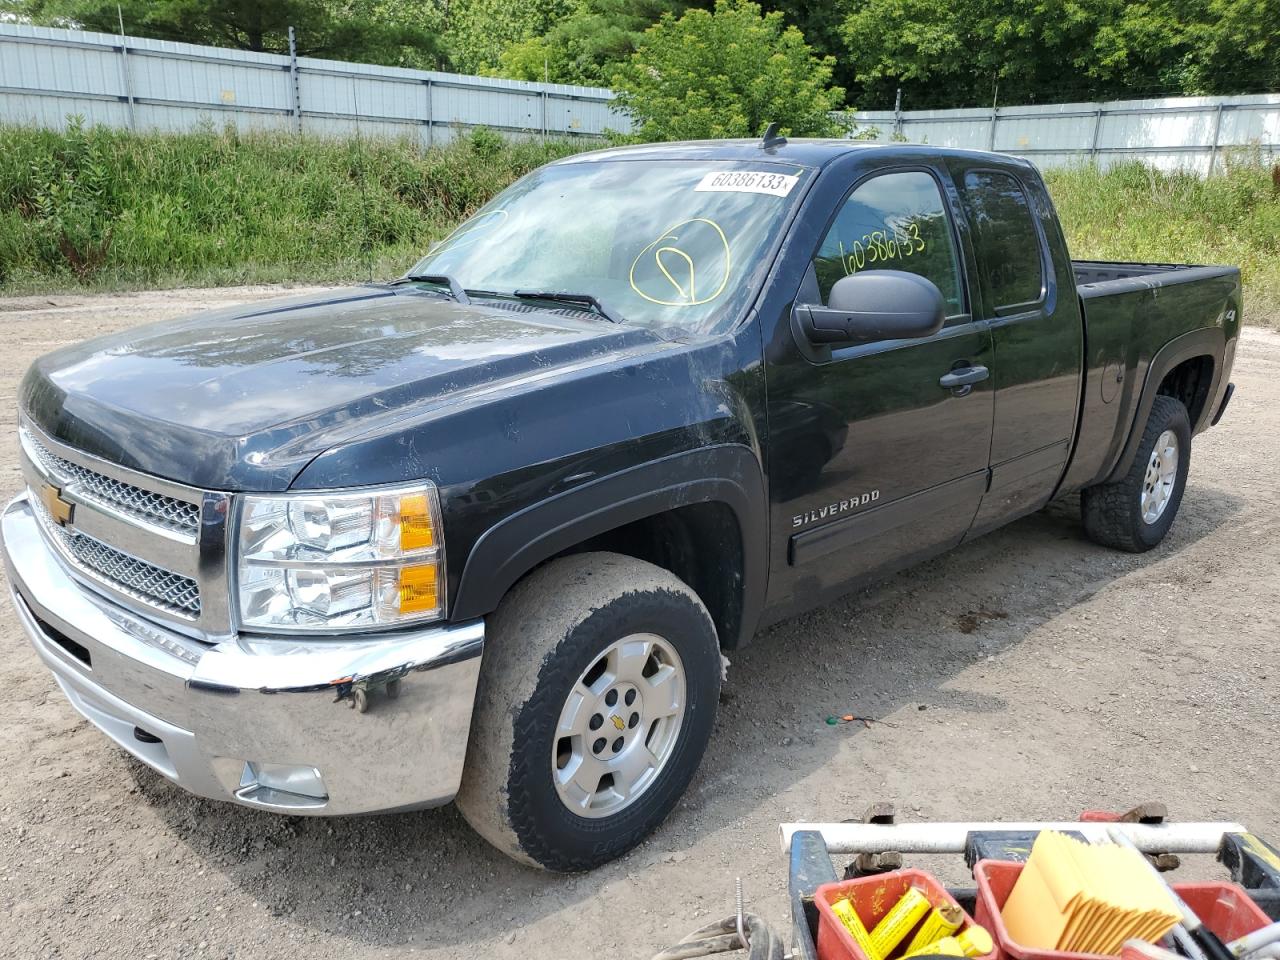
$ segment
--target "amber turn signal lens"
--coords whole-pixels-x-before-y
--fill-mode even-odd
[[[407,566],[400,569],[398,589],[399,595],[399,611],[401,615],[430,611],[437,608],[439,597],[436,564],[426,565]]]
[[[400,548],[405,552],[432,547],[435,543],[434,532],[428,498],[426,494],[409,494],[401,497],[399,502],[400,522]]]

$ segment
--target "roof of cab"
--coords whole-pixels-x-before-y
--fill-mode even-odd
[[[881,143],[843,139],[818,139],[794,138],[781,145],[765,149],[760,139],[709,140],[672,142],[605,148],[567,157],[555,162],[561,164],[614,160],[669,159],[786,162],[819,169],[838,158],[854,152],[865,152],[879,159],[918,157],[922,154],[954,156],[1018,166],[1029,165],[1024,159],[991,152],[905,143]]]

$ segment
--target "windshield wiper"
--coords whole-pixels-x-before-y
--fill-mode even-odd
[[[515,290],[511,296],[521,299],[537,299],[574,304],[580,304],[591,308],[596,313],[610,322],[617,324],[624,323],[623,319],[611,311],[600,299],[589,293],[580,293],[557,291],[545,291]]]
[[[457,302],[461,304],[467,304],[471,302],[467,293],[456,278],[447,274],[408,274],[395,282],[424,282],[442,285],[448,288],[449,295]]]

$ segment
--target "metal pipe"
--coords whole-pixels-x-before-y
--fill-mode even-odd
[[[129,52],[128,39],[125,32],[121,5],[117,3],[117,9],[121,42],[120,50],[122,59],[121,60],[128,111],[129,125],[130,130],[136,130],[135,101],[132,79],[131,67],[129,61]]]
[[[1243,825],[1226,822],[1176,822],[1157,825],[1139,824],[1117,824],[1067,821],[1063,822],[994,822],[912,823],[888,825],[853,823],[785,823],[780,825],[781,849],[787,852],[794,832],[806,830],[820,832],[828,849],[833,854],[897,852],[923,854],[962,853],[969,833],[979,831],[1002,831],[1033,832],[1042,830],[1075,831],[1091,842],[1098,838],[1108,838],[1108,828],[1117,827],[1144,852],[1216,853],[1224,834],[1248,832]]]
[[[426,113],[425,118],[427,141],[427,147],[430,148],[433,144],[434,139],[433,132],[434,121],[433,86],[433,80],[429,75],[425,80],[425,101]]]
[[[292,95],[293,110],[295,117],[296,130],[299,135],[303,132],[303,122],[302,103],[300,89],[300,73],[297,54],[295,28],[290,24],[288,31],[289,58],[290,60],[289,69],[290,83]]]
[[[1228,946],[1232,953],[1239,957],[1254,953],[1272,945],[1280,945],[1280,922],[1275,922],[1258,930],[1232,941]]]
[[[913,113],[940,113],[945,115],[932,117],[910,116],[903,115],[902,123],[910,124],[945,122],[950,123],[990,123],[990,112],[988,108],[969,107],[940,111],[909,111]],[[1107,117],[1134,116],[1148,116],[1166,114],[1202,114],[1215,112],[1216,107],[1210,106],[1199,107],[1188,106],[1184,107],[1155,107],[1136,109],[1108,108],[1104,111]],[[1013,121],[1044,119],[1079,119],[1096,117],[1097,109],[1085,111],[1038,112],[1007,112],[1001,119]],[[853,111],[849,113],[860,122],[887,122],[893,119],[893,110],[880,111]],[[1275,103],[1258,104],[1228,104],[1227,108],[1239,111],[1261,110],[1270,111],[1275,109]],[[951,116],[950,114],[971,111],[969,116]],[[1021,110],[1021,108],[1006,105],[1005,111]],[[1196,145],[1194,149],[1204,150],[1206,145]],[[1120,103],[1128,101],[1108,101],[1107,103]]]
[[[1213,130],[1213,138],[1210,153],[1207,177],[1212,177],[1214,173],[1219,147],[1223,107],[1223,103],[1219,101],[1216,108]]]
[[[750,949],[750,944],[745,930],[743,886],[740,876],[735,879],[735,890],[736,914],[735,918],[737,935],[742,949]]]

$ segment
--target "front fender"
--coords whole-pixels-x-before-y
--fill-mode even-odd
[[[510,588],[533,567],[565,550],[631,522],[694,503],[721,502],[730,508],[737,520],[744,550],[742,616],[736,645],[742,645],[754,631],[763,606],[767,583],[768,526],[765,489],[761,465],[749,447],[728,443],[675,454],[606,476],[530,505],[498,522],[479,537],[466,560],[450,619],[465,620],[491,613]]]

